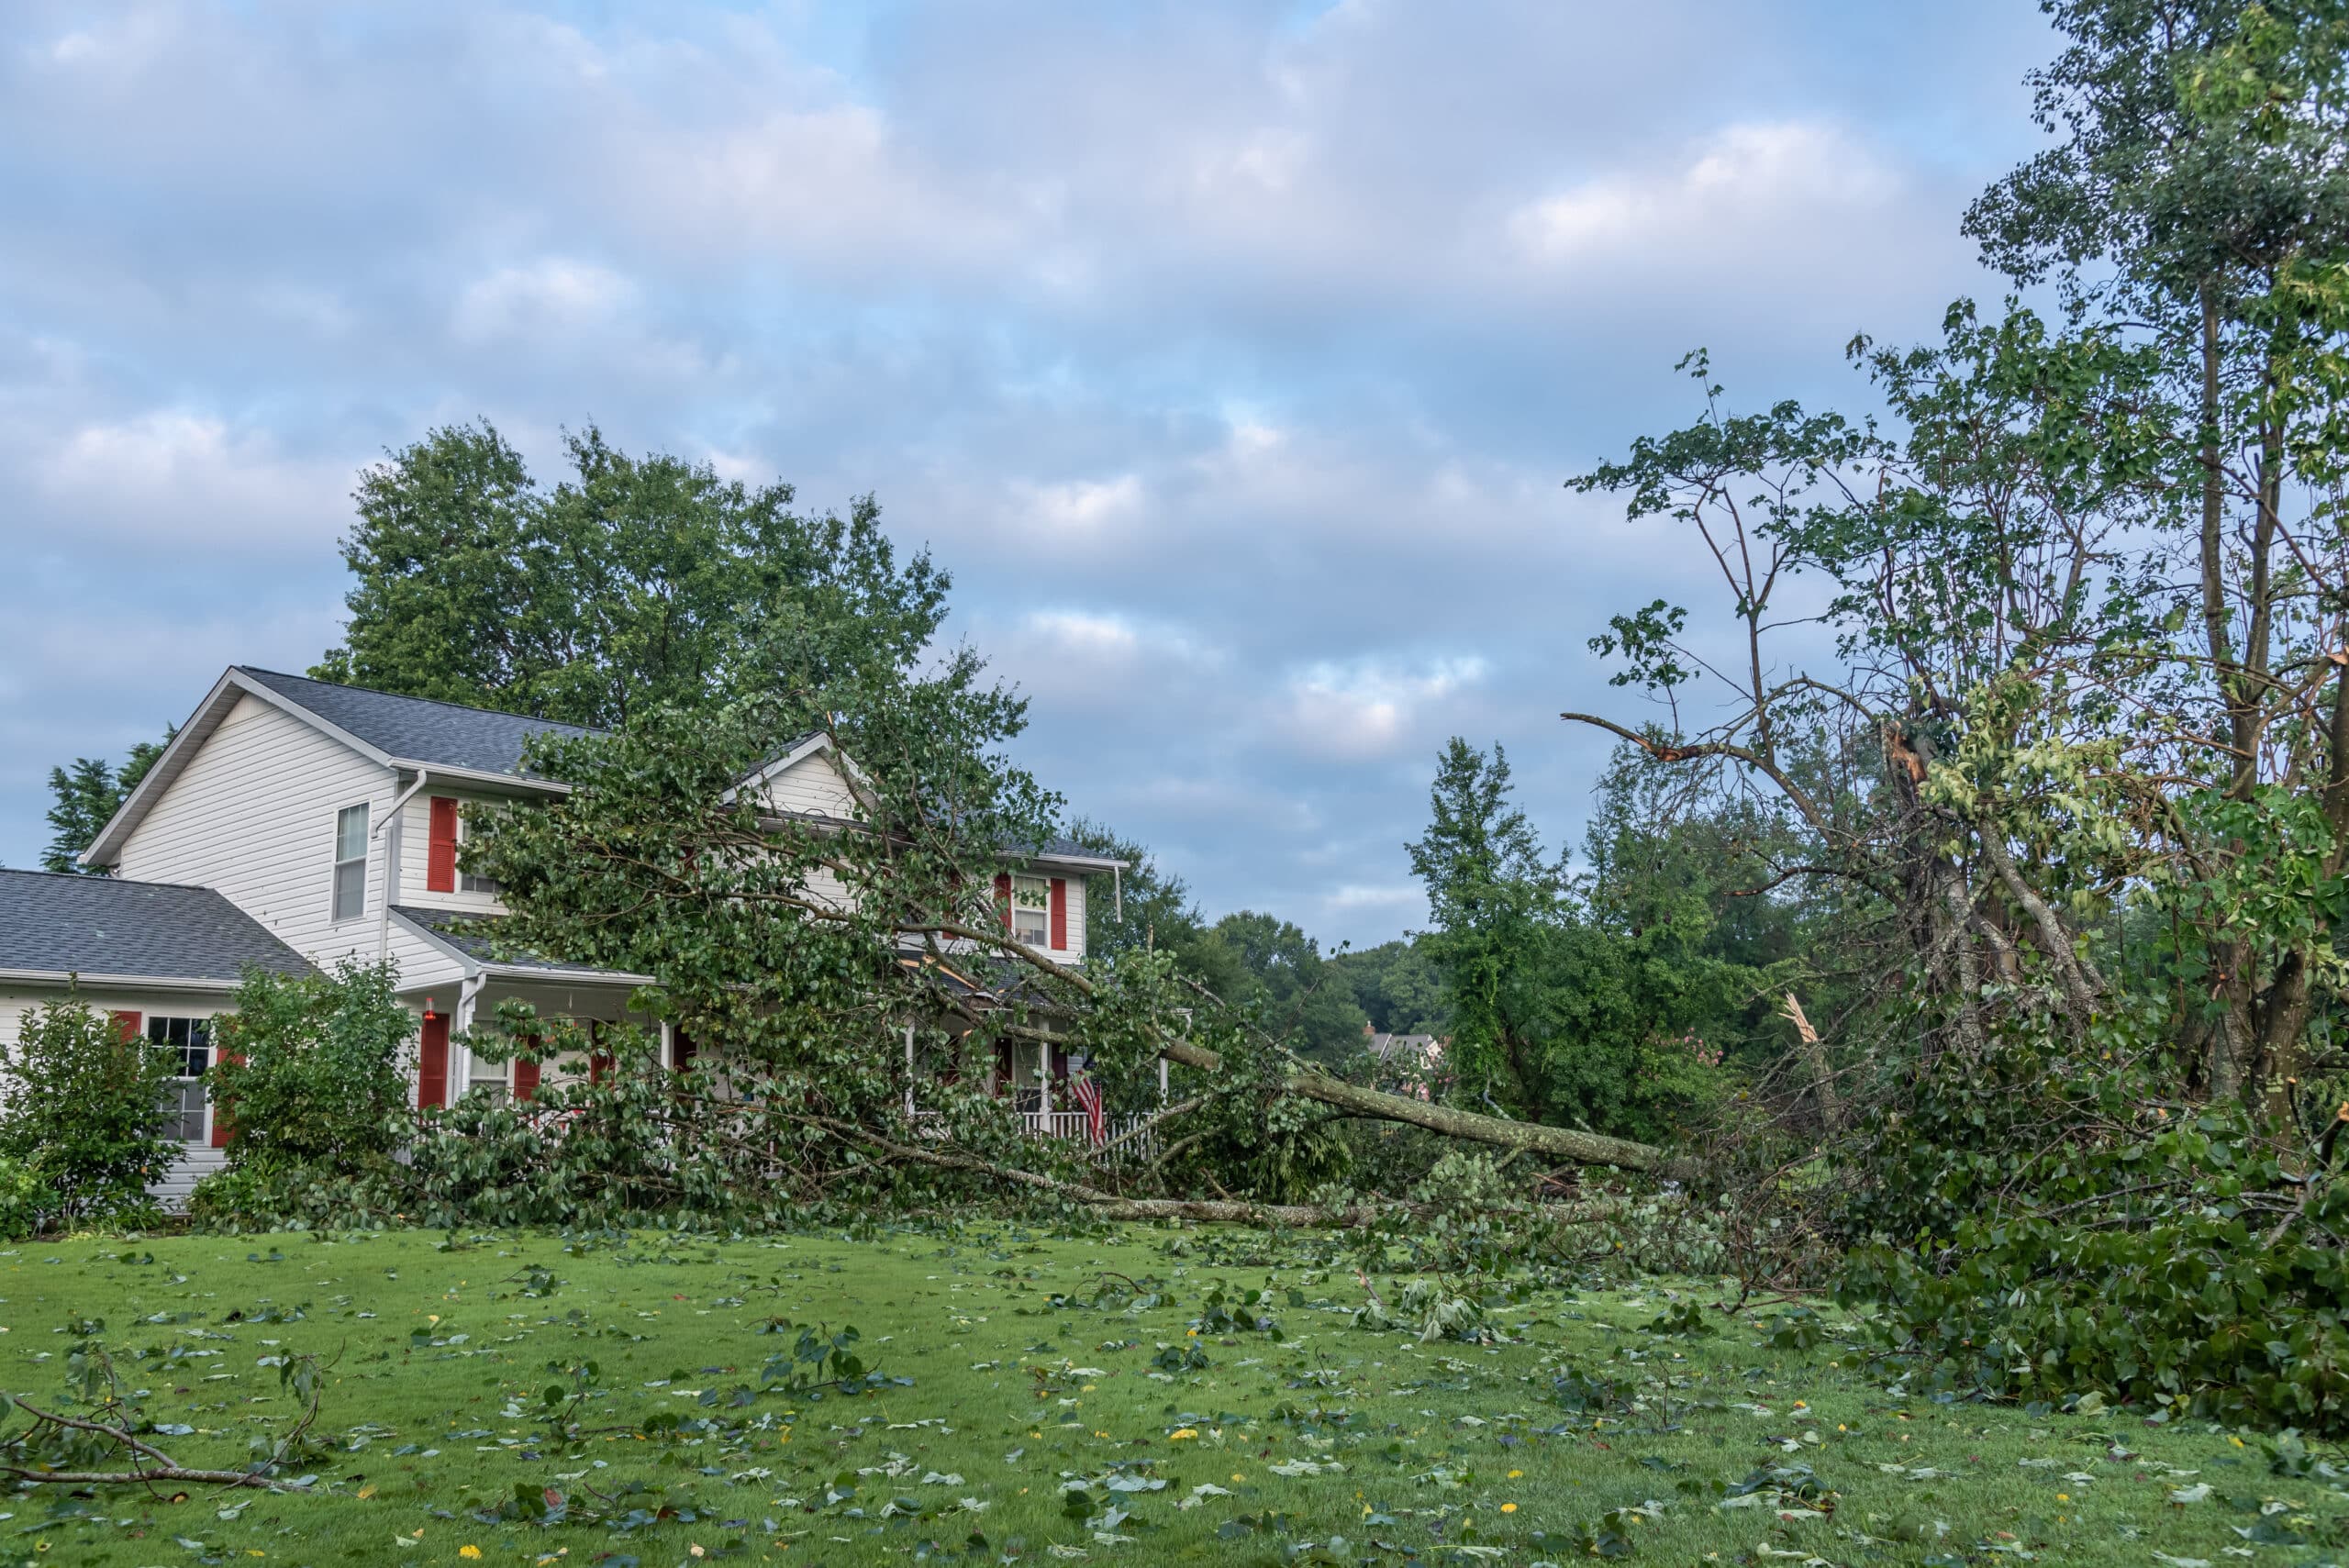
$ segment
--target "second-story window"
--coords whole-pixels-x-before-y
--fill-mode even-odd
[[[464,893],[495,896],[501,892],[500,884],[495,878],[474,874],[461,869],[459,875],[459,890]],[[473,836],[470,825],[461,814],[458,832],[461,846]]]
[[[363,913],[368,840],[369,806],[364,803],[341,809],[338,814],[332,889],[331,918],[340,921],[357,917]]]
[[[1050,884],[1045,878],[1018,874],[1013,878],[1012,897],[1013,935],[1018,941],[1031,947],[1044,947],[1049,940]]]

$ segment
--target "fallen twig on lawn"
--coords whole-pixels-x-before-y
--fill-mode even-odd
[[[262,1470],[225,1470],[184,1466],[160,1448],[133,1435],[127,1429],[41,1409],[21,1396],[10,1395],[7,1401],[35,1418],[36,1426],[7,1445],[9,1451],[19,1452],[40,1433],[42,1423],[55,1428],[83,1431],[111,1441],[150,1462],[123,1470],[60,1470],[0,1461],[0,1473],[18,1482],[81,1485],[129,1485],[151,1486],[162,1482],[253,1488],[276,1492],[299,1491],[293,1484],[275,1480]],[[309,1423],[306,1416],[297,1432]],[[314,1399],[309,1415],[317,1413]]]

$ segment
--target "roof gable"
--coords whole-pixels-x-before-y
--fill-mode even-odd
[[[528,740],[538,734],[586,738],[602,732],[589,728],[435,700],[395,695],[238,665],[231,671],[398,762],[528,778],[521,762]]]
[[[535,733],[588,737],[601,732],[586,728],[432,700],[397,695],[242,666],[232,666],[219,678],[141,782],[80,858],[88,866],[115,864],[127,839],[244,696],[264,703],[384,767],[425,770],[489,781],[507,780],[537,791],[561,791],[562,784],[522,771],[521,761],[526,742]]]

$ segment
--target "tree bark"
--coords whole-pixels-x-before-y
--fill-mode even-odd
[[[1698,1171],[1698,1162],[1677,1158],[1654,1146],[1578,1130],[1509,1120],[1356,1085],[1324,1073],[1307,1069],[1288,1074],[1278,1083],[1279,1091],[1369,1118],[1419,1127],[1441,1135],[1585,1164],[1603,1165],[1686,1179]],[[1221,1057],[1213,1051],[1184,1041],[1167,1041],[1161,1051],[1169,1061],[1211,1073],[1221,1070]]]

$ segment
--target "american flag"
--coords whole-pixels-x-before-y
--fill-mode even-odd
[[[1074,1097],[1085,1115],[1091,1141],[1097,1148],[1106,1143],[1106,1119],[1103,1101],[1098,1085],[1087,1073],[1080,1073],[1070,1081],[1070,1088]]]

